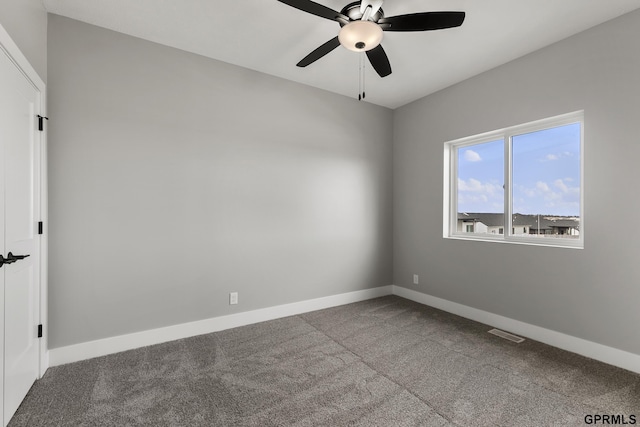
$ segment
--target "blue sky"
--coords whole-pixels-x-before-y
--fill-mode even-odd
[[[516,136],[513,139],[513,213],[579,216],[580,210],[580,124],[578,123]],[[458,149],[458,212],[504,212],[504,160],[503,140],[499,140]]]

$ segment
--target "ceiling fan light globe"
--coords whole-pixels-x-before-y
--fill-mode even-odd
[[[342,27],[339,33],[338,38],[341,45],[350,50],[356,52],[361,52],[368,51],[376,47],[381,43],[383,36],[383,31],[381,27],[375,23],[370,21],[362,21],[358,20],[349,23]]]

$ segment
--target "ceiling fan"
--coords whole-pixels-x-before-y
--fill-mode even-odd
[[[306,67],[331,52],[340,45],[355,52],[365,52],[372,66],[381,77],[385,77],[391,74],[391,66],[387,56],[380,43],[383,37],[383,31],[390,31],[403,32],[436,30],[461,26],[465,18],[465,12],[453,12],[447,11],[414,13],[389,17],[385,17],[381,6],[384,0],[364,0],[353,2],[347,5],[339,12],[310,0],[277,0],[283,3],[303,11],[320,17],[338,22],[341,27],[339,34],[313,51],[298,63],[297,67]]]

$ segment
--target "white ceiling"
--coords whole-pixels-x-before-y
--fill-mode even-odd
[[[299,68],[294,65],[317,47],[337,35],[339,24],[298,10],[274,0],[42,0],[48,11],[116,31],[344,95],[358,97],[358,54],[340,47],[307,68]],[[366,101],[391,108],[395,108],[635,9],[640,8],[640,0],[386,0],[382,7],[386,16],[428,11],[450,10],[466,12],[466,20],[460,28],[426,32],[386,32],[382,44],[390,60],[393,72],[389,77],[381,78],[368,66],[366,77]],[[315,0],[335,10],[340,10],[351,0]]]

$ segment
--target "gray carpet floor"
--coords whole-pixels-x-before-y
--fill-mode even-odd
[[[33,387],[8,426],[390,426],[584,426],[586,415],[603,414],[634,415],[640,423],[640,375],[529,340],[518,345],[487,333],[490,327],[394,296],[390,296],[162,344],[51,368]]]

